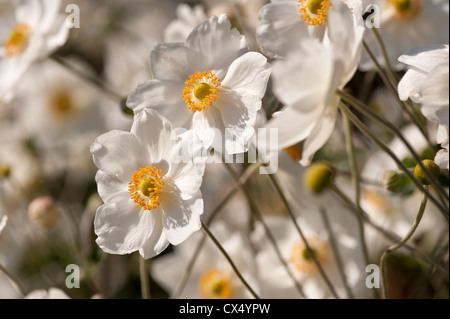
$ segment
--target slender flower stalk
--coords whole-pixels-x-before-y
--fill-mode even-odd
[[[399,104],[402,109],[409,117],[422,133],[428,142],[428,135],[424,128],[424,121],[422,116],[416,111],[414,109],[410,110],[407,102],[401,101],[398,95],[396,87],[390,80],[387,75],[385,71],[378,62],[371,51],[367,44],[363,40],[363,46],[365,50],[370,57],[374,62],[377,71],[380,77],[393,96]]]
[[[409,142],[403,135],[397,127],[377,114],[377,113],[370,109],[371,108],[360,101],[356,98],[342,90],[338,91],[338,93],[342,99],[373,120],[378,122],[390,130],[401,140],[411,153],[414,158],[424,171],[426,175],[430,180],[435,188],[438,192],[440,196],[447,199],[447,203],[449,201],[448,196],[446,192],[435,178],[433,178],[423,165],[420,157]],[[431,145],[431,148],[434,149],[434,145]],[[429,143],[428,138],[427,141]]]
[[[344,104],[339,105],[340,109],[344,112],[360,131],[364,133],[370,140],[390,156],[396,163],[403,172],[410,177],[413,182],[417,187],[420,190],[428,195],[430,199],[438,208],[442,213],[448,221],[449,213],[447,208],[446,208],[433,196],[430,193],[414,176],[408,169],[387,146],[374,135]]]
[[[368,214],[364,210],[360,211],[352,201],[342,192],[338,186],[333,183],[330,186],[333,193],[347,205],[348,205],[351,211],[356,214],[362,213],[362,217],[365,223],[377,231],[387,239],[392,242],[398,242],[402,239],[400,237],[379,225],[374,222],[370,219]],[[431,265],[435,267],[447,278],[449,277],[448,272],[445,266],[434,258],[423,251],[419,247],[414,247],[406,243],[405,242],[404,247],[405,248]]]
[[[355,202],[359,210],[361,210],[360,203],[361,196],[360,185],[359,171],[355,155],[353,144],[351,124],[347,116],[344,115],[343,118],[346,137],[347,152],[349,160],[353,185],[355,194]],[[366,264],[369,264],[369,256],[367,246],[365,238],[364,224],[360,213],[357,215],[361,245],[361,246]]]
[[[301,285],[295,277],[282,254],[278,244],[276,242],[275,238],[270,229],[267,225],[256,203],[253,199],[248,189],[245,184],[241,182],[237,175],[231,167],[225,162],[223,162],[225,166],[237,184],[237,185],[244,193],[247,199],[251,209],[252,213],[261,224],[262,225],[267,236],[274,249],[276,254],[292,281],[293,281],[294,285],[302,297],[306,298],[305,293]]]
[[[150,287],[149,274],[148,268],[149,264],[143,257],[139,255],[139,271],[140,275],[141,291],[142,299],[151,299]]]
[[[347,277],[345,273],[341,256],[338,248],[336,244],[336,239],[333,233],[333,231],[328,217],[325,208],[322,207],[320,210],[321,216],[325,227],[330,237],[330,244],[338,266],[339,273],[344,284],[344,287],[346,291],[348,298],[353,299],[354,299],[354,295],[348,283]]]
[[[202,220],[202,228],[204,231],[210,238],[221,252],[227,260],[239,278],[255,299],[260,299],[258,295],[256,293],[250,286],[246,280],[245,280],[240,272],[230,257],[220,243],[211,232]]]
[[[322,277],[334,298],[339,299],[339,297],[333,285],[328,277],[324,271],[322,267],[310,246],[301,228],[296,219],[288,201],[273,174],[269,174],[268,176],[272,183],[275,187],[285,206],[289,216],[294,224],[294,225],[300,236],[305,246],[306,250],[317,268]]]
[[[424,214],[428,198],[427,194],[423,194],[423,198],[417,215],[414,223],[408,232],[402,240],[395,244],[389,247],[382,255],[380,261],[380,269],[382,281],[381,282],[382,295],[384,299],[389,299],[389,291],[388,287],[386,266],[389,255],[405,245],[413,235],[419,225],[422,218]],[[428,188],[427,184],[425,187]]]

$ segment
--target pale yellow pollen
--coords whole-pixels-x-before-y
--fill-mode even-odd
[[[185,81],[185,86],[183,89],[183,98],[189,110],[194,112],[199,111],[206,109],[213,104],[216,100],[218,96],[219,89],[221,82],[212,71],[207,72],[198,72],[190,75],[188,80]]]
[[[407,20],[413,19],[419,15],[421,8],[421,0],[386,0],[391,7],[395,9],[395,13],[394,17],[398,19]]]
[[[136,207],[140,207],[146,210],[150,210],[156,208],[160,203],[160,195],[165,182],[162,179],[162,175],[161,170],[156,168],[152,166],[146,166],[146,167],[134,172],[130,182],[128,184],[129,195],[131,199],[133,199]]]
[[[328,10],[330,6],[330,0],[298,0],[298,4],[299,8],[300,18],[304,20],[306,25],[316,26],[320,26],[326,23],[328,14]]]
[[[20,54],[25,50],[28,45],[28,40],[31,33],[31,29],[27,24],[23,23],[17,23],[11,31],[4,45],[6,56],[10,57],[15,56]]]
[[[205,298],[210,299],[226,299],[230,298],[232,291],[230,282],[228,278],[223,273],[216,269],[213,269],[206,272],[199,280],[199,287],[201,295]]]
[[[301,273],[313,273],[317,272],[317,268],[312,255],[305,245],[302,240],[295,243],[292,247],[291,252],[289,257],[289,261],[294,268]],[[307,238],[307,241],[312,253],[316,258],[319,264],[323,265],[327,262],[328,258],[328,248],[326,243],[322,242],[316,238]]]

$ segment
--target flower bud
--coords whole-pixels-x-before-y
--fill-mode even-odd
[[[49,229],[53,227],[56,223],[58,219],[58,210],[55,202],[53,198],[48,196],[40,197],[35,199],[29,204],[28,209],[28,213],[29,217],[33,223],[40,227],[44,229]]]
[[[434,161],[427,159],[423,160],[422,159],[422,164],[433,178],[438,179],[440,174],[440,169],[438,165],[434,163]],[[429,185],[431,184],[430,180],[427,177],[421,166],[417,164],[414,169],[414,175],[418,181],[419,181],[424,185]]]
[[[323,162],[317,162],[311,164],[306,170],[304,174],[304,186],[312,192],[317,194],[321,193],[329,186],[330,186],[333,181],[335,174],[335,170],[330,164]]]
[[[414,191],[414,187],[409,178],[409,177],[402,173],[390,170],[386,170],[382,177],[382,182],[385,188],[394,193],[402,195],[409,195]]]

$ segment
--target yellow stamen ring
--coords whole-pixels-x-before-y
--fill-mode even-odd
[[[146,166],[146,167],[134,172],[130,182],[128,184],[129,195],[131,199],[133,199],[136,207],[140,207],[146,210],[150,210],[156,208],[160,203],[160,196],[164,182],[162,179],[162,175],[161,170],[156,168],[152,166]]]
[[[407,20],[412,19],[419,15],[421,7],[421,3],[420,0],[387,0],[390,5],[395,9],[395,17],[399,19],[402,19]]]
[[[208,299],[226,299],[230,298],[232,292],[230,283],[228,278],[221,272],[215,269],[213,269],[205,273],[199,280],[199,284],[200,292],[202,296]]]
[[[306,25],[310,25],[319,26],[325,24],[328,14],[328,10],[330,6],[330,0],[299,0],[298,2],[300,17],[304,20]]]
[[[28,44],[28,39],[31,33],[30,27],[26,24],[22,23],[17,23],[11,31],[7,40],[4,44],[4,48],[5,50],[6,56],[11,57],[22,53],[26,48]]]
[[[300,242],[295,243],[291,250],[289,261],[300,273],[313,273],[317,271],[317,268],[310,253],[306,247],[303,241],[298,241]],[[309,239],[308,242],[312,252],[316,258],[320,265],[325,264],[328,258],[328,252],[327,245],[321,242],[314,239],[313,240]]]
[[[185,85],[186,85],[183,89],[183,98],[189,110],[194,112],[203,110],[208,108],[217,99],[219,90],[218,88],[222,82],[210,71],[207,72],[199,72],[190,75],[188,80],[186,80]]]

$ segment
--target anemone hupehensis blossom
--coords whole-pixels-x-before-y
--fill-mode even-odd
[[[114,130],[99,136],[91,146],[94,162],[99,169],[96,175],[99,195],[105,203],[97,209],[94,223],[97,243],[105,252],[116,254],[125,254],[137,251],[146,259],[161,253],[169,244],[178,245],[201,227],[200,217],[203,212],[203,199],[200,191],[204,170],[204,164],[195,164],[191,161],[185,163],[178,160],[174,155],[178,150],[179,143],[173,135],[170,122],[153,110],[144,110],[136,114],[130,132]]]
[[[312,38],[305,38],[295,50],[291,50],[285,59],[273,62],[273,89],[276,96],[284,106],[266,125],[267,128],[278,128],[278,149],[289,147],[299,142],[303,142],[301,158],[299,162],[305,166],[309,164],[316,151],[320,149],[327,141],[334,130],[337,113],[337,105],[340,100],[336,90],[342,89],[353,76],[357,68],[361,51],[361,41],[364,31],[364,27],[361,23],[354,27],[351,10],[343,3],[335,1],[332,8],[329,12],[327,20],[328,25],[327,32],[329,40],[321,42]]]
[[[219,17],[214,16],[196,26],[188,36],[185,43],[162,43],[155,46],[150,55],[150,68],[154,79],[140,84],[128,97],[127,105],[137,113],[148,108],[154,109],[170,120],[174,127],[192,130],[206,148],[212,145],[219,131],[223,137],[225,129],[231,130],[245,142],[252,136],[257,112],[260,108],[270,74],[270,67],[263,55],[256,52],[249,52],[245,39],[237,30],[232,28],[226,14]],[[230,144],[227,149],[232,153]]]

